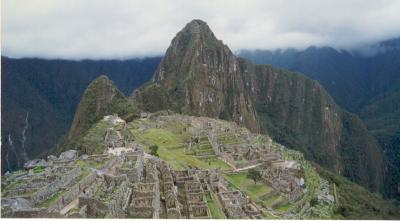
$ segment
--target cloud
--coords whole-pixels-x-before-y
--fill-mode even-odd
[[[33,57],[78,59],[85,58],[123,58],[162,55],[177,32],[193,19],[201,19],[207,22],[218,38],[223,40],[232,50],[247,49],[271,49],[292,47],[301,49],[311,45],[322,46],[328,45],[338,48],[352,48],[390,38],[400,36],[400,1],[394,0],[377,1],[373,0],[330,0],[326,1],[312,0],[291,1],[275,0],[268,1],[256,0],[229,1],[217,0],[188,1],[184,0],[146,0],[140,1],[120,0],[2,0],[2,55],[14,57]]]

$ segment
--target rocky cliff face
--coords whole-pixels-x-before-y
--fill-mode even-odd
[[[173,40],[155,74],[152,81],[135,91],[131,96],[141,108],[150,111],[155,111],[163,109],[170,109],[186,114],[199,115],[232,120],[256,132],[268,133],[276,140],[292,148],[302,150],[308,159],[312,159],[325,167],[348,176],[353,180],[375,190],[380,190],[382,183],[382,155],[376,143],[359,120],[352,115],[344,112],[336,105],[320,84],[300,74],[290,72],[268,66],[254,65],[245,60],[237,59],[221,41],[217,40],[205,22],[194,20],[188,24]]]
[[[244,125],[255,133],[259,131],[255,109],[248,95],[243,91],[245,91],[243,82],[241,78],[238,61],[229,48],[216,38],[206,23],[199,20],[195,20],[187,24],[183,31],[180,31],[172,41],[152,80],[152,84],[134,92],[133,97],[140,104],[142,108],[152,111],[169,108],[175,111],[187,114],[212,117],[235,121],[240,125]]]

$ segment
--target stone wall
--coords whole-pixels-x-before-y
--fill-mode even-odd
[[[31,199],[34,204],[38,204],[44,201],[50,197],[55,193],[61,188],[65,188],[66,187],[73,181],[78,177],[80,176],[81,172],[81,168],[78,166],[76,167],[64,174],[60,174],[58,178],[53,182],[40,189],[36,192],[33,195]]]
[[[103,218],[109,211],[109,207],[103,202],[98,199],[86,197],[84,196],[80,196],[79,199],[79,208],[81,208],[85,206],[86,204],[86,214],[88,218]]]
[[[12,212],[11,217],[22,218],[61,218],[62,216],[58,213],[52,212],[48,212],[47,208],[34,208],[30,209],[26,209],[18,210]]]
[[[118,190],[116,191],[115,195],[110,203],[109,207],[109,211],[110,211],[106,216],[106,217],[111,218],[125,218],[126,216],[126,212],[125,212],[128,206],[129,200],[131,194],[131,190],[129,187],[129,181],[126,180],[120,185]]]
[[[77,184],[72,187],[58,200],[51,206],[51,209],[60,210],[67,205],[73,201],[79,194],[82,190],[87,188],[89,186],[95,181],[96,175],[94,174],[90,174],[90,175],[84,178]]]

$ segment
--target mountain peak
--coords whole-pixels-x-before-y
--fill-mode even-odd
[[[183,30],[183,31],[187,31],[191,33],[198,34],[196,33],[201,33],[203,31],[211,31],[209,27],[206,22],[203,21],[198,19],[195,19],[188,23],[187,23]]]
[[[181,52],[186,52],[186,50],[193,51],[194,48],[198,48],[204,46],[208,48],[215,48],[224,46],[222,42],[216,38],[214,34],[210,28],[207,23],[201,20],[195,19],[185,25],[185,26],[181,31],[177,33],[176,37],[172,40],[170,48],[176,53]]]
[[[153,82],[163,82],[169,84],[169,88],[173,83],[186,78],[193,73],[197,72],[192,70],[195,68],[207,69],[206,73],[215,72],[229,72],[226,66],[233,66],[235,57],[228,47],[224,45],[222,41],[217,39],[206,22],[196,19],[190,22],[175,36],[166,52],[166,53],[153,78]]]
[[[75,114],[67,140],[72,141],[83,133],[93,124],[100,120],[105,115],[117,114],[121,117],[125,119],[131,118],[135,115],[137,115],[136,107],[131,103],[107,76],[101,75],[92,81],[84,92]]]
[[[230,49],[219,40],[215,36],[209,27],[204,21],[198,20],[193,20],[186,25],[176,36],[172,41],[170,46],[167,50],[165,55],[153,77],[153,81],[154,85],[149,86],[145,91],[137,91],[133,96],[143,104],[142,107],[147,110],[153,111],[157,111],[147,97],[151,97],[158,100],[160,104],[163,108],[174,110],[175,112],[233,120],[241,125],[245,125],[251,130],[257,132],[259,131],[256,120],[255,110],[248,96],[242,93],[237,93],[245,90],[240,74],[238,61]],[[152,94],[144,96],[147,92]]]

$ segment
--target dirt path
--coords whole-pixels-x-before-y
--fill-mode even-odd
[[[262,165],[262,163],[260,163],[258,164],[252,165],[242,168],[235,169],[234,172],[238,172],[246,170],[257,167],[258,166]]]
[[[74,208],[78,207],[79,201],[79,193],[78,196],[70,203],[62,209],[60,210],[60,214],[62,215],[66,215],[64,214],[68,213],[68,211]]]

